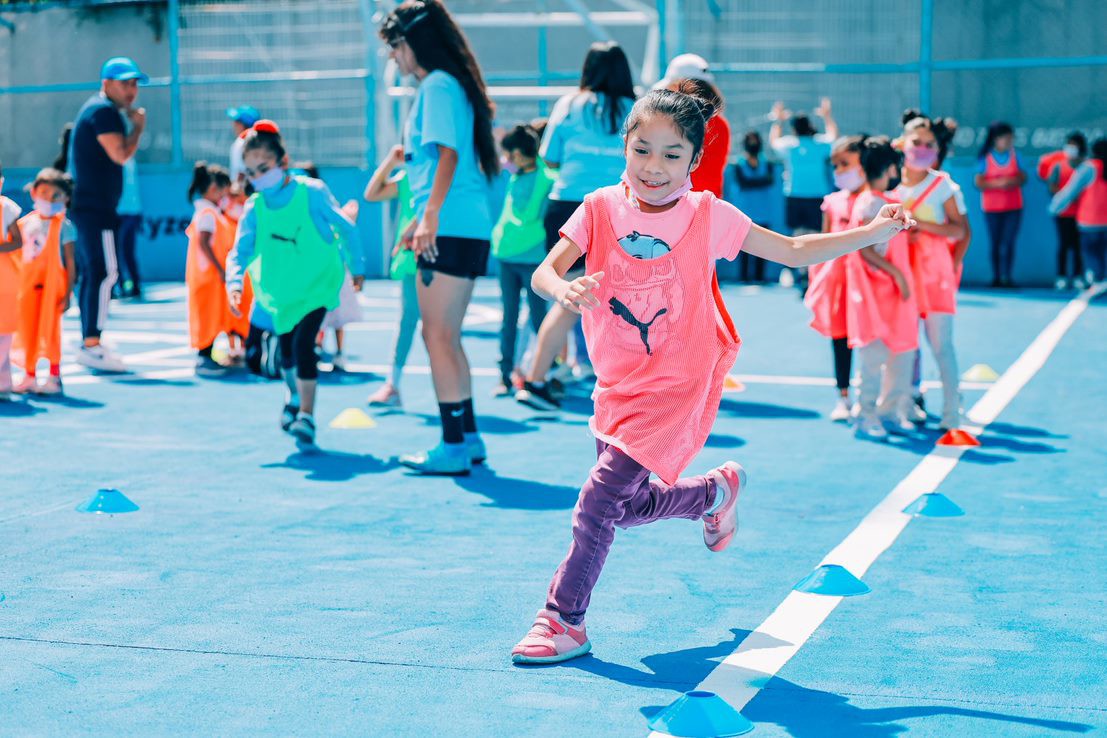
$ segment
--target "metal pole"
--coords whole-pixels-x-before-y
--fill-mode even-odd
[[[180,89],[179,50],[180,10],[180,0],[168,0],[168,27],[170,54],[170,87],[172,150],[171,162],[175,166],[180,166],[184,163],[182,133],[182,111]]]
[[[919,63],[919,92],[920,106],[924,113],[931,114],[932,94],[932,46],[933,24],[933,0],[921,0],[921,23]]]

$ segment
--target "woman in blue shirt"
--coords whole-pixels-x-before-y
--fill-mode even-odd
[[[600,188],[617,183],[625,167],[623,125],[635,99],[632,76],[626,55],[618,44],[609,41],[593,43],[584,61],[579,90],[558,100],[550,116],[539,153],[549,168],[556,170],[558,177],[551,192],[544,220],[547,252],[560,240],[560,229],[582,203],[585,196]],[[550,306],[539,333],[533,360],[523,388],[515,394],[518,401],[533,408],[546,411],[559,409],[560,403],[551,392],[545,380],[554,360],[580,316],[555,304]],[[565,277],[570,280],[583,274],[583,256]]]
[[[483,462],[486,451],[476,429],[469,363],[461,343],[461,325],[472,295],[475,278],[486,273],[492,223],[488,202],[489,180],[499,173],[499,160],[492,134],[492,107],[479,69],[462,32],[439,0],[407,0],[386,16],[379,31],[401,73],[414,76],[419,86],[403,129],[404,164],[415,206],[416,218],[402,240],[417,254],[419,270],[417,289],[424,337],[443,426],[442,442],[428,451],[400,457],[401,463],[424,474],[468,475],[472,463]]]

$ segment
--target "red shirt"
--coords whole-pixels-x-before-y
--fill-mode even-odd
[[[724,173],[730,148],[730,127],[726,119],[717,114],[707,123],[702,157],[699,167],[692,172],[691,177],[694,191],[710,191],[719,198],[723,198]]]

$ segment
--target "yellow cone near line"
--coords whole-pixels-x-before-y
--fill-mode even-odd
[[[986,364],[976,364],[966,371],[962,377],[962,381],[977,382],[994,382],[1000,377],[996,371]]]
[[[348,408],[340,413],[329,425],[330,428],[339,429],[365,429],[377,427],[376,421],[362,410],[358,408]]]
[[[725,378],[723,388],[724,392],[741,392],[746,389],[745,385],[733,375],[728,374]]]

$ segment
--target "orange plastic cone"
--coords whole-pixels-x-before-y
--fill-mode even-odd
[[[946,446],[963,446],[976,447],[981,446],[981,442],[968,432],[961,429],[951,429],[946,433],[937,441],[937,445]]]
[[[741,392],[745,390],[745,385],[733,375],[728,375],[725,376],[723,388],[724,392]]]

